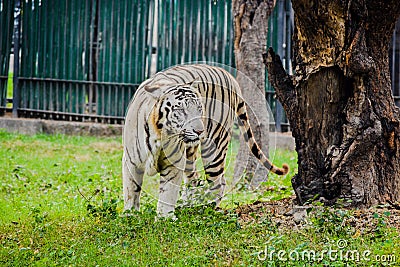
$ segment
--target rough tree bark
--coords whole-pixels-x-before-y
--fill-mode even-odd
[[[271,49],[263,57],[268,69],[269,77],[288,116],[295,139],[299,165],[298,174],[292,178],[292,184],[300,204],[309,200],[318,199],[328,204],[336,203],[339,199],[352,206],[370,206],[379,203],[396,202],[400,201],[400,142],[399,109],[395,106],[391,91],[388,58],[388,49],[395,23],[400,14],[400,0],[363,0],[359,1],[343,0],[298,0],[292,2],[295,13],[294,53],[295,77],[289,77],[284,71],[280,60]]]
[[[272,11],[275,4],[275,0],[234,0],[232,5],[234,17],[234,26],[235,30],[234,49],[236,64],[238,71],[237,79],[242,89],[243,96],[247,103],[249,108],[249,117],[255,138],[261,147],[264,153],[268,156],[269,126],[269,119],[268,112],[266,108],[265,91],[265,70],[262,60],[262,55],[266,50],[268,19]],[[249,154],[248,148],[241,137],[240,145],[235,167],[235,179],[242,177],[244,170],[247,178],[251,181],[251,186],[256,187],[261,181],[266,180],[269,171],[260,166],[256,158]]]

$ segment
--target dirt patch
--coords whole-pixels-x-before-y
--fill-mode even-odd
[[[277,201],[263,202],[256,202],[252,204],[242,206],[236,209],[241,224],[244,225],[257,222],[261,220],[270,219],[272,223],[280,229],[284,230],[291,229],[302,229],[314,225],[316,220],[322,218],[325,220],[332,220],[331,223],[341,223],[341,226],[354,228],[357,234],[368,233],[376,230],[377,227],[381,227],[396,228],[400,233],[400,205],[394,203],[381,205],[367,209],[352,209],[325,207],[317,205],[299,206],[295,205],[295,196]]]

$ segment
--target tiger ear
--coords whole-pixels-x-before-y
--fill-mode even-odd
[[[164,88],[168,88],[175,83],[165,74],[163,73],[157,73],[152,79],[152,81],[144,86],[144,90],[149,93],[154,97],[156,98],[160,98],[164,93]]]
[[[201,80],[201,79],[198,75],[197,77],[192,80],[192,81],[185,83],[185,85],[189,85],[191,87],[197,88],[199,83]]]

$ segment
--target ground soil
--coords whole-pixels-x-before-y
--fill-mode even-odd
[[[396,203],[378,205],[374,207],[366,209],[352,209],[329,207],[323,207],[318,205],[298,206],[295,203],[295,196],[277,201],[263,202],[256,202],[252,204],[241,206],[236,209],[241,225],[257,222],[259,220],[265,220],[266,216],[276,226],[281,230],[294,229],[304,229],[312,225],[310,221],[314,218],[328,214],[326,213],[337,214],[341,214],[345,213],[346,215],[342,217],[342,226],[348,226],[357,229],[357,233],[368,233],[373,231],[383,224],[390,228],[395,228],[400,234],[400,205]]]

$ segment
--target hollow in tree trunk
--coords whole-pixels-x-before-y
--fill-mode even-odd
[[[318,1],[298,0],[292,2],[295,14],[294,53],[295,76],[289,77],[284,71],[280,60],[271,49],[263,57],[268,69],[269,77],[286,112],[296,141],[296,148],[298,155],[298,174],[292,178],[292,184],[299,202],[304,203],[310,200],[316,199],[328,204],[336,203],[340,200],[352,206],[371,206],[379,203],[400,201],[400,140],[399,111],[394,102],[391,92],[388,58],[388,49],[393,30],[400,13],[400,1],[396,0],[385,1],[367,0],[362,1],[322,0]]]

